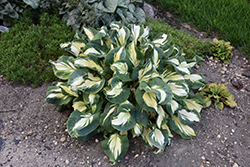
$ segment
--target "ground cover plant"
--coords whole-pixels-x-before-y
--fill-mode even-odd
[[[14,26],[10,28],[8,33],[0,33],[0,73],[6,76],[6,78],[11,80],[21,82],[35,86],[42,82],[50,81],[56,78],[53,75],[52,69],[48,62],[50,59],[55,60],[61,55],[66,52],[57,48],[61,43],[73,39],[74,33],[71,28],[66,26],[65,22],[61,20],[56,16],[50,16],[47,13],[41,14],[39,25],[34,25],[32,22],[31,16],[28,14],[24,17],[16,22]]]
[[[249,57],[250,51],[250,33],[249,29],[250,25],[250,5],[249,1],[243,0],[219,0],[221,1],[213,0],[208,1],[190,0],[167,0],[169,1],[161,0],[156,0],[166,9],[171,9],[175,13],[181,16],[180,19],[183,21],[187,21],[191,23],[200,29],[205,31],[209,33],[213,31],[219,32],[221,38],[232,43],[233,46],[242,48]],[[154,2],[149,0],[149,2]]]
[[[77,31],[75,41],[64,43],[60,46],[66,49],[72,56],[62,56],[56,61],[50,61],[53,67],[54,73],[61,81],[55,82],[48,88],[45,101],[57,105],[59,109],[66,107],[73,107],[73,111],[67,121],[67,128],[68,132],[72,138],[85,141],[97,133],[103,132],[105,139],[102,143],[102,147],[111,160],[115,163],[125,154],[129,146],[128,136],[131,134],[135,137],[140,137],[142,143],[149,148],[158,148],[156,154],[160,153],[164,150],[165,146],[170,144],[173,138],[174,132],[178,133],[184,138],[189,139],[197,135],[196,133],[189,125],[195,122],[199,122],[201,118],[200,113],[204,103],[201,98],[193,93],[192,90],[202,88],[206,83],[201,74],[192,74],[192,69],[200,58],[195,57],[187,62],[182,55],[182,51],[176,46],[170,44],[172,36],[162,33],[152,40],[151,36],[151,28],[132,24],[126,27],[117,22],[112,22],[109,29],[104,26],[98,31],[91,28],[84,28],[83,32]]]

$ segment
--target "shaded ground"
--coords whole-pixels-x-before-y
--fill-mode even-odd
[[[222,167],[227,166],[231,166],[235,167],[239,166],[246,167],[250,166],[250,110],[248,106],[250,105],[250,79],[242,75],[245,71],[250,70],[250,63],[235,49],[234,55],[231,59],[231,64],[227,65],[217,62],[210,58],[204,60],[203,64],[199,66],[195,69],[195,73],[203,73],[208,83],[216,82],[221,83],[229,83],[227,86],[229,90],[235,97],[238,107],[232,108],[225,107],[222,111],[212,106],[201,111],[201,122],[197,123],[192,126],[197,132],[197,137],[190,140],[185,140],[176,134],[172,144],[166,147],[165,151],[159,155],[155,155],[152,151],[145,148],[137,138],[130,139],[130,146],[128,151],[116,166],[123,167],[162,167],[166,166],[175,167],[218,166]],[[47,89],[52,83],[44,84],[40,87],[34,89],[31,87],[19,84],[14,84],[1,77],[0,80],[0,166],[16,167],[51,166],[56,166],[60,167],[67,166],[73,167],[82,166],[86,167],[90,166],[94,167],[99,166],[108,167],[112,165],[101,147],[102,135],[96,135],[86,142],[72,140],[66,131],[65,123],[68,116],[68,112],[63,113],[56,111],[56,107],[44,101]],[[243,89],[236,89],[230,81],[234,81],[242,83]]]

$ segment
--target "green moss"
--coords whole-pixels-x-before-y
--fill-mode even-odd
[[[43,81],[51,81],[55,79],[49,60],[57,60],[61,55],[67,53],[62,49],[58,49],[60,44],[66,41],[73,40],[74,32],[71,28],[66,26],[65,22],[60,20],[57,16],[51,16],[45,13],[41,14],[39,24],[37,25],[32,24],[32,18],[23,18],[18,21],[12,28],[10,28],[8,33],[0,33],[0,73],[6,76],[7,79],[31,85],[35,87],[36,86]]]

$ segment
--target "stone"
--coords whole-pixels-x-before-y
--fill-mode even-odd
[[[4,26],[0,26],[0,32],[9,32],[9,29],[8,28]]]
[[[238,164],[236,163],[234,163],[232,167],[238,167]]]
[[[245,71],[242,75],[247,77],[250,78],[250,71]]]
[[[153,7],[147,3],[144,2],[144,8],[143,6],[146,17],[154,18],[155,14],[154,13]]]

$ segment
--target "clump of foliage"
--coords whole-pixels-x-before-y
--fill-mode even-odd
[[[224,84],[210,83],[212,84],[207,84],[202,90],[201,92],[197,93],[198,96],[202,98],[205,103],[205,107],[209,107],[211,105],[212,101],[217,109],[217,106],[221,111],[224,107],[224,104],[228,106],[233,107],[237,106],[236,101],[235,103],[234,97],[228,90],[226,86],[228,84]]]
[[[19,13],[23,12],[23,11],[22,7],[18,6],[21,4],[19,3],[12,3],[11,1],[5,0],[0,0],[0,20],[2,23],[2,24],[6,26],[9,25],[9,20],[12,19],[18,19],[19,17]]]
[[[204,103],[201,98],[193,93],[192,90],[201,88],[205,85],[205,81],[201,74],[192,74],[192,69],[197,62],[197,57],[187,62],[178,47],[170,44],[171,35],[161,34],[155,39],[151,39],[151,28],[132,24],[126,27],[117,22],[112,22],[109,30],[104,26],[98,31],[91,28],[83,28],[83,32],[77,31],[75,41],[62,44],[61,47],[66,49],[72,56],[62,56],[56,61],[50,61],[53,66],[54,73],[61,81],[53,83],[48,89],[45,101],[56,105],[60,108],[67,107],[73,107],[73,111],[67,121],[67,126],[68,132],[72,138],[86,141],[96,133],[103,132],[106,139],[102,143],[102,147],[111,160],[115,163],[125,154],[129,146],[128,133],[132,133],[134,137],[140,137],[141,141],[146,147],[160,149],[155,153],[160,153],[164,150],[165,146],[170,144],[173,138],[173,132],[180,134],[183,138],[188,139],[196,136],[196,132],[188,125],[201,120],[200,112],[203,107]]]
[[[58,48],[59,45],[66,40],[72,40],[74,33],[71,28],[66,26],[65,22],[61,20],[55,16],[50,16],[45,13],[41,15],[39,25],[33,25],[30,16],[25,16],[15,23],[13,27],[9,29],[9,33],[0,33],[0,73],[6,76],[6,79],[21,82],[35,86],[41,82],[46,81],[50,81],[55,79],[51,67],[48,62],[50,59],[55,60],[65,52],[61,49],[60,51]]]
[[[230,42],[226,42],[223,40],[219,40],[215,38],[213,40],[214,43],[211,43],[211,48],[210,46],[211,53],[217,61],[223,61],[224,63],[228,63],[230,62],[229,57],[230,59],[233,55],[232,52],[231,52],[234,47],[230,45]]]
[[[89,4],[88,3],[87,1],[79,0],[70,0],[68,1],[63,3],[59,13],[61,15],[63,15],[62,19],[67,21],[67,26],[72,26],[73,30],[75,30],[79,29],[83,26],[94,27],[97,25],[97,20],[95,19],[99,17],[102,15],[95,12],[94,7]]]
[[[204,58],[204,54],[205,55],[209,54],[210,48],[211,45],[209,41],[205,41],[205,42],[200,39],[197,39],[194,35],[182,30],[178,30],[172,27],[163,20],[161,19],[150,19],[144,24],[152,28],[152,35],[153,37],[160,33],[161,32],[168,34],[169,34],[173,37],[171,42],[182,48],[183,52],[185,55],[184,57],[187,59],[191,59],[195,57],[196,55],[201,57]]]
[[[0,21],[1,21],[3,25],[8,26],[13,22],[13,19],[18,19],[23,12],[28,11],[32,10],[30,9],[34,9],[36,10],[41,9],[48,12],[53,11],[55,8],[57,12],[62,0],[18,0],[20,1],[12,0],[0,0]]]
[[[104,25],[106,26],[110,25],[112,21],[121,21],[124,25],[133,24],[141,24],[145,22],[145,14],[143,10],[140,6],[140,3],[142,3],[142,0],[132,0],[134,1],[126,0],[90,0],[86,1],[78,0],[72,0],[64,3],[63,2],[63,6],[60,10],[60,14],[63,14],[63,19],[67,21],[67,25],[71,25],[74,30],[80,29],[82,26],[97,27],[99,28]]]

